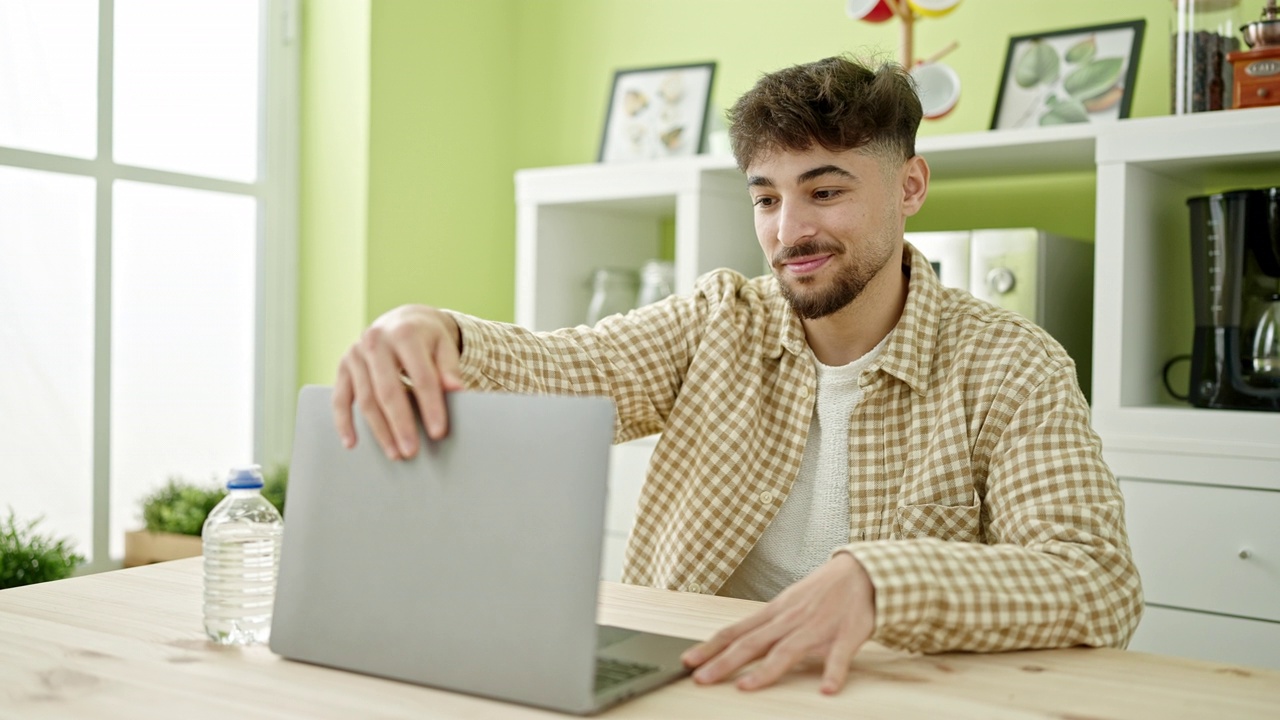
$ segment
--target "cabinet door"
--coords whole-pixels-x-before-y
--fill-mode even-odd
[[[1120,482],[1125,496],[1128,533],[1148,603],[1280,622],[1280,492],[1124,479]]]
[[[605,524],[606,530],[602,553],[602,580],[620,581],[625,548],[631,529],[634,524],[638,501],[647,473],[650,458],[656,445],[656,437],[649,437],[614,446],[611,453],[610,468]]]
[[[1280,623],[1249,620],[1154,606],[1147,606],[1141,622],[1129,646],[1130,650],[1193,658],[1200,660],[1280,669]]]

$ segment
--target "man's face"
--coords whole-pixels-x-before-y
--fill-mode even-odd
[[[853,302],[873,278],[898,256],[906,215],[913,214],[920,204],[909,201],[903,184],[913,162],[896,163],[859,150],[834,152],[817,145],[805,151],[775,151],[752,163],[747,172],[758,239],[787,300],[800,317],[812,320],[830,315]]]

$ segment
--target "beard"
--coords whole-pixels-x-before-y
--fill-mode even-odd
[[[812,320],[826,317],[846,307],[859,297],[873,278],[893,258],[893,242],[870,242],[867,249],[872,252],[872,256],[849,260],[847,249],[835,243],[813,242],[791,247],[784,247],[772,259],[773,270],[783,295],[800,319]],[[804,276],[788,282],[782,279],[781,263],[789,259],[821,253],[832,253],[832,261],[843,265],[836,268],[835,276],[827,287],[815,287],[819,281],[814,276]]]

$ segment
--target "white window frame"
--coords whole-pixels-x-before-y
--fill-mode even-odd
[[[96,181],[94,326],[92,560],[82,573],[118,568],[120,560],[109,557],[110,542],[112,242],[113,187],[117,179],[248,196],[257,199],[257,247],[253,443],[256,461],[268,465],[287,461],[291,443],[296,390],[298,148],[299,144],[299,0],[261,0],[261,62],[259,69],[259,140],[257,181],[247,183],[125,165],[113,161],[114,0],[98,0],[97,153],[93,160],[0,146],[0,165],[88,177]]]

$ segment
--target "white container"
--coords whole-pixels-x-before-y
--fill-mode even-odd
[[[658,301],[674,293],[674,262],[659,260],[653,260],[646,263],[640,270],[641,287],[636,302],[636,307],[641,307]]]
[[[264,477],[257,466],[232,469],[227,478],[228,495],[211,511],[203,526],[204,582],[203,611],[206,633],[214,643],[228,645],[245,645],[268,642],[269,638],[283,530],[282,517],[273,505],[260,495]]]
[[[593,274],[593,292],[588,308],[586,319],[587,325],[593,325],[605,317],[615,314],[624,314],[634,308],[638,290],[639,276],[634,270],[612,267],[597,268]]]

